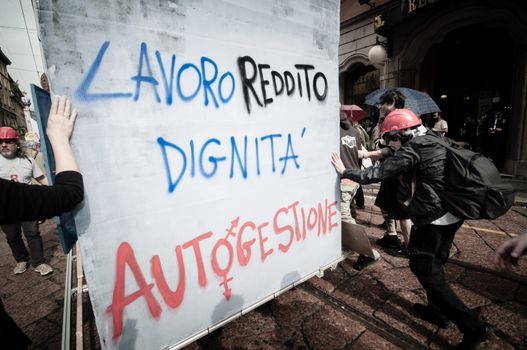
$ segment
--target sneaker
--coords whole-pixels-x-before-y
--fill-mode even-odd
[[[380,246],[381,247],[391,249],[398,249],[402,246],[402,242],[401,241],[398,237],[397,235],[390,235],[386,232],[382,238],[377,240],[376,239],[376,244]]]
[[[52,273],[53,271],[53,269],[48,265],[44,263],[42,263],[35,268],[35,271],[41,274],[41,276],[44,276]]]
[[[375,257],[370,257],[360,254],[357,260],[352,266],[354,269],[359,271],[380,260],[381,258],[380,254],[375,250],[373,250],[374,256]]]
[[[22,262],[18,262],[13,271],[13,272],[15,275],[24,273],[27,270],[28,264],[27,260]]]
[[[400,246],[396,248],[387,248],[383,250],[388,254],[393,256],[398,257],[409,259],[410,257],[410,253],[408,249],[408,248],[403,245]]]
[[[443,329],[447,328],[450,322],[445,316],[436,312],[427,305],[419,304],[412,304],[412,308],[414,312],[418,317]]]
[[[483,325],[478,328],[470,332],[464,333],[462,342],[457,345],[455,349],[462,350],[473,350],[477,348],[477,346],[488,338],[491,332],[490,328],[486,325]]]

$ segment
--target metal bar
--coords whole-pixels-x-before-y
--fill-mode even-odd
[[[274,294],[272,294],[267,297],[255,303],[243,310],[242,310],[241,314],[244,315],[258,307],[264,304],[273,299],[274,299]]]
[[[210,333],[217,329],[222,327],[228,323],[241,316],[243,316],[242,315],[241,311],[220,322],[215,325],[208,328],[208,332]]]
[[[87,285],[85,284],[82,285],[81,293],[84,293],[88,291],[89,290]],[[77,294],[78,290],[78,288],[77,287],[73,287],[71,290],[71,295],[73,296]]]
[[[76,296],[77,303],[76,316],[76,350],[83,350],[83,312],[82,308],[83,304],[83,293],[77,293]],[[81,255],[79,244],[77,242],[76,246],[77,278],[77,290],[83,290],[83,271]]]
[[[169,346],[164,348],[164,349],[171,350],[176,350],[181,348],[192,343],[202,337],[208,334],[209,333],[208,329],[206,329],[194,335],[175,345]]]
[[[71,302],[71,289],[72,267],[72,253],[71,249],[67,256],[66,265],[64,295],[63,317],[62,326],[62,337],[61,350],[70,350],[70,342]]]

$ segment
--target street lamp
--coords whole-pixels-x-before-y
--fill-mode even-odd
[[[379,44],[377,44],[371,48],[368,53],[368,60],[374,64],[380,64],[384,63],[387,59],[388,58],[388,54],[386,49],[383,45]]]
[[[390,54],[389,53],[389,43],[387,42],[383,42],[379,41],[378,36],[376,39],[376,45],[375,45],[369,50],[368,55],[368,59],[374,64],[383,64],[388,58]]]

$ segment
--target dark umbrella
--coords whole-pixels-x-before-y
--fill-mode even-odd
[[[379,100],[380,96],[384,94],[387,90],[395,89],[402,93],[405,97],[405,108],[411,109],[414,112],[419,115],[430,113],[439,112],[441,111],[435,102],[428,94],[415,90],[408,88],[401,87],[399,88],[385,88],[376,90],[372,92],[365,97],[365,104],[373,106],[377,106],[380,102]]]

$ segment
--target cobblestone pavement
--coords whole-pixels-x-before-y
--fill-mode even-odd
[[[0,234],[0,293],[7,311],[33,342],[33,349],[60,349],[64,286],[64,276],[66,257],[61,249],[54,219],[49,219],[39,226],[44,242],[44,254],[48,264],[53,267],[54,271],[51,275],[41,276],[30,267],[25,273],[18,275],[13,274],[13,268],[16,263],[7,244],[4,234]]]
[[[184,348],[190,350],[217,349],[450,349],[461,340],[461,333],[452,325],[442,330],[412,315],[411,304],[426,301],[425,293],[409,269],[408,260],[391,256],[381,251],[382,260],[359,272],[352,268],[356,255],[342,262],[333,270],[326,270],[323,278],[315,277],[193,343]],[[527,349],[527,259],[522,259],[517,270],[510,274],[497,271],[491,260],[494,250],[507,238],[527,229],[527,207],[515,206],[505,216],[493,221],[467,221],[457,233],[449,262],[446,266],[446,275],[456,292],[470,308],[476,309],[493,328],[491,339],[481,345],[480,349]],[[4,238],[0,240],[0,291],[8,311],[34,342],[37,349],[58,349],[60,345],[65,258],[62,253],[52,219],[41,226],[45,243],[46,256],[56,271],[50,276],[42,277],[31,270],[20,276],[12,275],[13,259]],[[365,192],[367,199],[366,209],[359,211],[359,222],[366,226],[372,242],[384,233],[374,225],[383,222],[379,210],[372,205],[373,187],[366,187]],[[89,303],[85,295],[84,349],[99,349],[93,319],[89,314]]]

